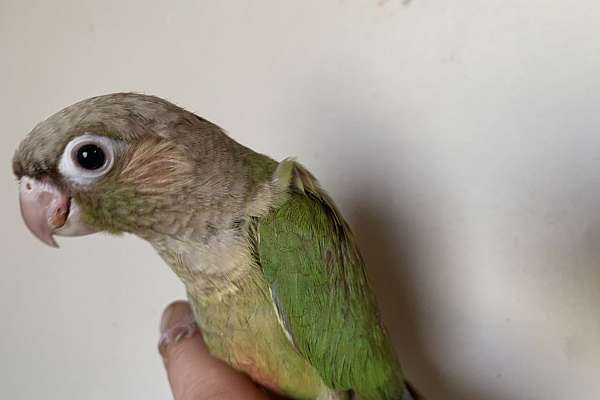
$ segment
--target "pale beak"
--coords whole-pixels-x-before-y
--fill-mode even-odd
[[[40,180],[34,179],[24,175],[20,180],[19,196],[21,213],[26,225],[33,234],[43,242],[53,247],[59,247],[53,237],[54,234],[65,236],[80,236],[97,231],[82,221],[80,209],[75,201],[46,179]]]

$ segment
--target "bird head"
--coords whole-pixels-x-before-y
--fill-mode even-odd
[[[132,93],[118,93],[91,98],[67,107],[37,125],[20,144],[13,158],[13,170],[19,181],[19,195],[21,212],[26,225],[37,238],[52,246],[57,246],[53,235],[76,236],[102,231],[113,233],[129,232],[143,237],[176,234],[185,228],[185,221],[189,219],[189,207],[209,209],[231,191],[231,181],[223,171],[235,163],[237,144],[211,123],[160,98]]]

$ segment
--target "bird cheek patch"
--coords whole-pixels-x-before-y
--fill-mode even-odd
[[[119,176],[119,180],[124,183],[133,185],[140,192],[159,193],[178,192],[191,183],[193,175],[193,165],[191,161],[187,160],[181,150],[173,142],[158,138],[149,138],[131,145],[124,157],[124,164]]]

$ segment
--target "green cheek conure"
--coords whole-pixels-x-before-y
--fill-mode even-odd
[[[350,229],[330,197],[321,188],[310,172],[290,158],[278,163],[235,142],[216,125],[160,98],[132,93],[120,93],[91,98],[69,106],[36,126],[20,145],[13,159],[13,169],[20,182],[20,207],[26,225],[41,240],[55,247],[54,235],[75,236],[97,232],[132,233],[148,241],[184,283],[199,327],[211,352],[262,385],[294,399],[330,399],[403,400],[411,399],[395,354],[379,316],[375,300],[365,275],[364,264]]]

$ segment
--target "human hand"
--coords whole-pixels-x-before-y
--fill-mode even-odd
[[[195,323],[189,303],[182,301],[178,301],[169,305],[163,313],[160,326],[161,338],[159,344],[159,351],[163,358],[171,389],[175,400],[267,400],[271,398],[246,376],[236,371],[223,362],[211,356]]]

